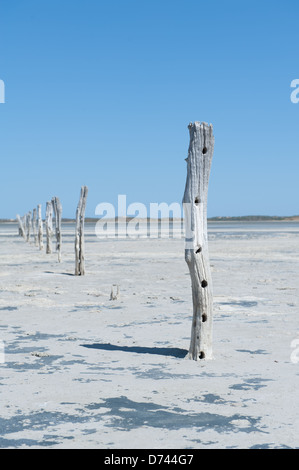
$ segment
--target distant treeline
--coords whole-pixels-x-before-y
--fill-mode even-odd
[[[224,217],[216,217],[208,218],[208,221],[284,221],[295,220],[299,220],[299,216],[292,216],[288,217],[278,216],[268,216],[256,215],[252,215],[250,216],[246,216]]]

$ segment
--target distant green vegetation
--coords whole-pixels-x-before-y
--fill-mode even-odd
[[[299,216],[286,217],[278,216],[268,216],[256,215],[252,215],[250,216],[245,216],[225,217],[214,217],[207,219],[210,221],[277,221],[290,220],[294,220],[299,219]]]

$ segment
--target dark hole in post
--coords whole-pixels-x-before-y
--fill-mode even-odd
[[[200,360],[201,359],[204,359],[205,358],[205,354],[202,350],[199,355]]]
[[[202,316],[202,322],[206,322],[207,320],[207,316],[208,315],[204,314]]]
[[[200,253],[202,251],[202,247],[199,246],[196,251],[196,254]]]
[[[206,280],[204,280],[201,282],[201,286],[204,288],[207,287],[208,283]]]
[[[207,151],[207,147],[204,147],[202,151],[203,154],[206,154],[208,150]]]
[[[199,204],[199,199],[200,198],[196,197],[194,202],[196,203],[194,204]]]

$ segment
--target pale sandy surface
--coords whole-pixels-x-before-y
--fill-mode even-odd
[[[91,227],[87,226],[86,251],[86,277],[74,277],[74,251],[72,226],[64,230],[62,263],[58,264],[56,254],[48,255],[16,236],[17,229],[13,226],[0,225],[0,337],[5,347],[5,363],[0,365],[1,412],[0,417],[0,447],[137,449],[142,448],[266,448],[299,447],[299,364],[291,361],[291,342],[299,337],[299,223],[277,225],[244,226],[214,224],[209,232],[211,261],[215,296],[214,345],[214,360],[196,362],[183,359],[189,344],[192,311],[190,279],[185,261],[183,240],[154,239],[130,240],[97,240]],[[109,301],[112,284],[119,284],[119,300]]]

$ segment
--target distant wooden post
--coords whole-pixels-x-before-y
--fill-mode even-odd
[[[60,201],[58,197],[53,197],[52,199],[52,203],[54,214],[55,225],[56,243],[56,249],[58,253],[58,261],[61,262],[61,255],[62,235],[61,223],[62,221],[62,207]]]
[[[52,206],[52,212],[53,220],[52,218],[53,233],[57,234],[56,233],[56,211],[55,204],[55,200],[54,196],[51,200]]]
[[[110,299],[111,300],[117,300],[119,295],[119,285],[113,284],[111,288]],[[116,290],[113,288],[116,287]]]
[[[26,236],[27,232],[27,217],[28,216],[24,215],[21,220],[22,220],[22,224],[24,229],[25,237],[24,237],[26,241],[27,234]]]
[[[35,207],[32,212],[32,222],[33,234],[35,245],[36,246],[38,246],[37,227],[37,211]]]
[[[41,204],[40,203],[37,207],[38,221],[38,245],[40,250],[44,249],[43,248],[43,224],[41,208]]]
[[[186,231],[185,258],[189,268],[191,278],[193,306],[193,315],[190,346],[188,357],[195,360],[212,358],[212,328],[213,312],[212,283],[209,260],[207,228],[207,202],[209,178],[214,147],[213,126],[206,123],[195,122],[189,124],[190,140],[187,162],[187,177],[183,203],[185,214]]]
[[[46,226],[46,253],[51,255],[52,251],[52,241],[53,229],[53,225],[52,221],[53,213],[52,203],[48,201],[46,204],[46,218],[45,222]]]
[[[29,211],[26,216],[26,230],[27,228],[26,241],[28,242],[30,241],[31,227],[32,226],[31,219],[31,211]]]
[[[23,237],[25,240],[26,238],[26,236],[24,228],[23,223],[19,214],[18,215],[17,213],[16,218],[18,222],[19,228],[19,235]]]
[[[79,202],[77,207],[76,218],[75,248],[75,275],[85,275],[85,261],[84,238],[84,227],[85,211],[87,198],[88,190],[87,186],[82,186],[80,196]]]

